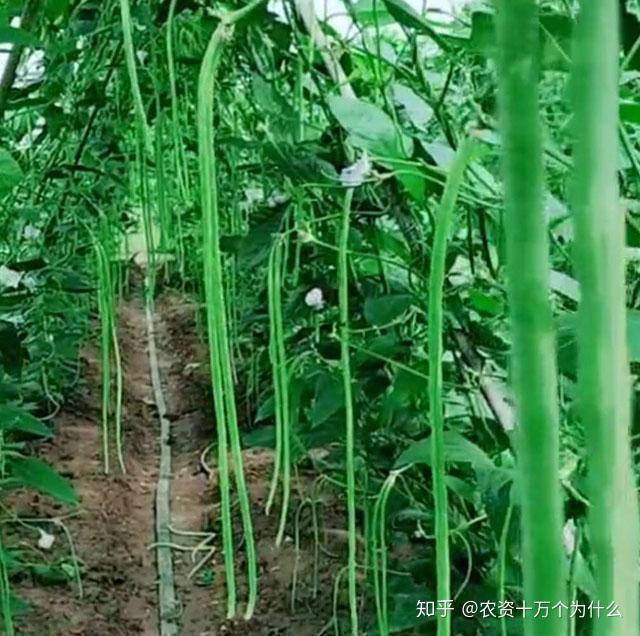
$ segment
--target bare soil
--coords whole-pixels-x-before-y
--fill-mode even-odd
[[[57,437],[35,451],[75,484],[82,502],[78,511],[70,511],[35,493],[20,493],[15,503],[21,516],[32,518],[62,518],[73,540],[81,566],[83,590],[81,598],[74,582],[47,586],[25,577],[14,586],[15,594],[30,603],[31,610],[21,621],[18,633],[36,636],[157,636],[158,615],[154,543],[154,500],[158,460],[158,425],[149,374],[145,314],[141,298],[133,296],[120,306],[119,331],[125,375],[125,435],[127,474],[103,475],[101,454],[99,354],[93,344],[85,348],[83,384],[56,419]],[[253,508],[254,529],[260,568],[260,599],[252,620],[227,620],[223,563],[218,532],[218,493],[215,465],[208,474],[201,463],[202,450],[216,438],[208,377],[206,351],[196,334],[195,307],[176,294],[166,293],[157,302],[156,322],[160,368],[172,429],[173,472],[172,497],[172,528],[174,532],[174,564],[180,613],[181,636],[256,635],[314,636],[322,632],[331,618],[333,580],[343,561],[344,543],[336,529],[342,527],[343,512],[334,500],[318,508],[322,523],[322,550],[314,544],[308,507],[300,517],[299,549],[290,535],[279,549],[274,544],[278,514],[264,515],[272,464],[272,451],[265,449],[249,449],[244,452],[245,469]],[[58,525],[40,525],[57,538],[52,549],[38,556],[50,562],[69,559],[68,542]],[[239,601],[245,601],[245,566],[240,522],[236,524],[236,567]],[[302,473],[297,486],[298,496],[292,503],[291,521],[301,500],[309,494],[314,476]],[[292,612],[291,595],[294,572],[297,580],[295,607]],[[9,539],[24,542],[23,530]],[[199,552],[191,549],[206,540]],[[38,540],[30,534],[31,548]]]

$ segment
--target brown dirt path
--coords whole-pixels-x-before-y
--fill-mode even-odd
[[[153,498],[156,478],[157,454],[156,427],[143,340],[145,325],[141,299],[133,298],[120,306],[119,329],[121,352],[126,374],[124,413],[127,475],[103,475],[101,454],[99,354],[93,345],[86,348],[84,385],[55,420],[56,435],[53,441],[38,447],[39,454],[74,483],[80,498],[80,510],[65,522],[73,539],[81,565],[84,593],[81,599],[74,585],[47,587],[23,581],[15,591],[32,605],[33,611],[26,616],[19,633],[37,636],[156,636],[156,601],[154,555],[146,548],[153,540]],[[69,512],[38,495],[21,496],[19,511],[25,517],[52,517]],[[57,537],[51,559],[66,557],[68,550],[62,532],[52,526],[46,529]]]
[[[84,594],[80,599],[74,584],[47,586],[24,579],[15,586],[15,592],[30,603],[33,611],[24,618],[19,633],[34,636],[158,636],[155,553],[147,548],[154,542],[154,501],[158,460],[158,426],[149,374],[145,313],[139,296],[123,301],[119,311],[121,348],[125,373],[125,444],[128,475],[103,476],[101,462],[99,356],[94,346],[86,348],[84,386],[56,419],[56,439],[38,447],[39,454],[74,482],[82,501],[79,512],[64,520],[73,538],[81,566]],[[291,536],[279,550],[274,547],[277,514],[265,518],[264,509],[272,463],[271,450],[250,449],[244,452],[246,473],[251,496],[260,568],[260,599],[253,619],[248,623],[241,619],[227,620],[222,556],[217,535],[209,544],[214,552],[173,551],[180,616],[180,636],[260,635],[316,636],[330,620],[333,578],[343,562],[344,544],[328,535],[322,550],[314,550],[308,514],[302,516],[300,547],[297,552]],[[172,429],[173,472],[172,497],[172,527],[176,532],[173,543],[192,547],[208,535],[218,532],[218,491],[214,475],[210,480],[200,463],[201,450],[215,438],[205,349],[196,334],[195,307],[175,294],[167,293],[157,301],[156,334],[160,371]],[[53,517],[69,512],[38,495],[21,494],[17,503],[21,515],[29,517]],[[240,527],[237,523],[236,565],[239,601],[244,601],[244,559]],[[44,557],[53,560],[69,556],[61,529],[49,525],[46,529],[57,537],[54,549]],[[342,513],[333,502],[320,512],[326,527],[342,527]],[[295,612],[291,612],[291,581],[295,570],[298,582]],[[317,557],[317,587],[313,587],[314,553]],[[204,556],[204,561],[191,578],[189,574]],[[301,480],[309,486],[312,477],[302,475]]]
[[[277,550],[274,545],[277,528],[277,512],[266,518],[264,513],[273,462],[272,451],[265,449],[245,449],[244,454],[245,472],[253,506],[254,531],[259,561],[259,600],[253,619],[247,623],[241,618],[227,621],[223,563],[218,536],[213,544],[217,548],[210,560],[191,580],[187,576],[195,565],[189,552],[174,552],[179,597],[182,607],[182,636],[212,636],[220,634],[244,636],[249,633],[259,636],[289,635],[294,636],[317,636],[330,619],[333,578],[342,563],[318,549],[318,590],[314,592],[312,583],[314,552],[307,515],[302,515],[300,550],[296,553],[292,536]],[[170,363],[166,367],[167,389],[165,395],[169,409],[173,414],[173,462],[174,471],[172,513],[174,529],[195,532],[217,532],[219,519],[218,503],[219,497],[215,471],[209,480],[200,463],[201,451],[215,438],[206,351],[197,338],[195,331],[194,307],[183,303],[176,297],[163,297],[159,310],[159,332],[164,334],[159,349]],[[244,554],[241,547],[236,549],[236,571],[240,616],[246,599]],[[341,527],[343,516],[334,506],[328,517],[325,509],[325,523]],[[291,582],[296,568],[298,581],[295,612],[291,612]],[[341,556],[344,545],[329,540],[326,545]],[[193,546],[199,541],[176,535],[176,542]],[[242,545],[241,526],[236,518],[236,546]],[[294,497],[291,510],[295,512],[299,499]],[[311,478],[302,474],[302,479],[309,487]]]

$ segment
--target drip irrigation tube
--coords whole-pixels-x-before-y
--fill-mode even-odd
[[[155,504],[156,526],[156,540],[158,580],[158,600],[160,636],[177,636],[179,611],[175,590],[171,545],[171,515],[170,508],[171,470],[170,421],[166,418],[167,409],[162,389],[157,352],[153,311],[149,302],[145,302],[150,372],[154,398],[160,424],[160,461]]]

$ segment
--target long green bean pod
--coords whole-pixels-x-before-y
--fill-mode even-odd
[[[341,360],[343,375],[345,410],[345,464],[347,489],[348,537],[348,563],[347,567],[350,619],[352,636],[358,636],[357,570],[356,514],[355,453],[355,421],[353,405],[351,366],[349,346],[349,325],[348,251],[351,209],[354,191],[349,187],[344,197],[338,244],[338,269],[339,307],[341,346]]]
[[[282,482],[282,499],[280,517],[276,539],[276,545],[281,545],[284,535],[289,506],[291,487],[291,460],[290,445],[291,441],[289,383],[289,374],[287,369],[282,311],[282,298],[283,238],[277,236],[270,255],[268,273],[268,297],[270,328],[269,352],[271,361],[274,388],[276,431],[276,453],[272,480],[267,505],[267,513],[272,507],[280,477]]]
[[[153,157],[154,150],[143,102],[139,84],[135,55],[135,49],[133,39],[133,29],[130,5],[129,0],[120,0],[121,20],[123,33],[124,47],[127,71],[129,76],[137,120],[143,137],[145,150],[148,156]]]
[[[391,471],[382,486],[374,504],[370,534],[372,541],[372,565],[374,584],[374,593],[376,609],[376,617],[379,636],[388,636],[390,632],[388,612],[388,588],[387,584],[388,554],[386,538],[386,513],[389,496],[398,478],[409,466],[400,469]]]
[[[276,335],[277,364],[278,382],[280,386],[280,405],[282,416],[282,497],[281,510],[276,541],[276,545],[281,545],[284,535],[288,513],[291,490],[291,439],[289,387],[289,374],[287,366],[284,338],[284,332],[282,310],[282,296],[283,246],[283,239],[279,239],[277,244],[274,271],[274,312]]]
[[[105,298],[105,308],[107,312],[106,316],[110,333],[110,347],[115,368],[115,400],[114,423],[114,442],[117,460],[122,473],[126,472],[124,457],[122,420],[123,410],[123,370],[119,343],[117,323],[117,306],[118,300],[117,287],[114,283],[112,256],[114,252],[113,227],[107,215],[100,219],[100,235],[96,239],[100,253],[100,260],[102,267],[102,273],[99,277],[99,282]]]
[[[136,166],[138,174],[138,186],[142,217],[143,234],[146,254],[145,297],[146,302],[153,304],[154,299],[156,275],[156,249],[153,231],[153,222],[151,204],[149,171],[148,170],[144,150],[144,142],[140,126],[136,126]]]
[[[164,118],[159,107],[155,127],[155,165],[156,169],[155,176],[157,200],[158,222],[160,230],[159,249],[166,254],[171,253],[174,243],[174,239],[175,233],[169,208],[166,183],[166,178],[164,160],[164,147],[163,140]],[[158,98],[158,106],[160,106]]]
[[[176,77],[174,47],[175,34],[174,29],[174,22],[177,0],[171,0],[168,15],[166,29],[166,43],[167,65],[169,80],[171,104],[171,131],[172,135],[174,163],[179,192],[184,202],[189,200],[188,168],[186,162],[184,146],[182,137]],[[182,217],[182,205],[178,204],[175,209],[176,231],[176,256],[178,263],[178,270],[183,281],[185,276],[185,256],[184,235]]]
[[[201,65],[198,83],[197,117],[201,207],[203,216],[203,243],[204,277],[212,384],[216,413],[218,440],[218,454],[222,507],[223,542],[228,596],[228,616],[235,616],[235,579],[233,559],[233,543],[229,489],[229,472],[227,452],[227,433],[229,437],[245,539],[248,575],[248,599],[245,615],[246,620],[252,616],[257,598],[257,563],[249,499],[244,477],[242,453],[237,417],[224,292],[222,257],[220,246],[220,227],[213,119],[215,82],[224,43],[230,38],[235,24],[261,4],[264,0],[255,0],[244,8],[224,16],[211,37]]]
[[[177,179],[180,191],[184,200],[188,199],[188,190],[186,170],[182,171],[185,166],[184,148],[181,133],[175,65],[174,44],[175,35],[174,28],[174,22],[177,0],[170,1],[166,27],[166,43],[167,66],[169,81],[171,104],[172,126],[172,132],[174,148],[174,159]]]
[[[471,139],[467,139],[459,147],[449,174],[437,215],[430,271],[428,312],[429,368],[429,397],[431,428],[431,452],[435,510],[436,561],[437,577],[437,599],[451,600],[450,577],[448,506],[444,449],[444,414],[442,361],[443,351],[443,329],[444,317],[443,304],[446,258],[448,242],[454,220],[455,206],[465,170],[470,162],[474,145]],[[451,614],[447,612],[437,614],[437,636],[448,636],[451,631]]]
[[[217,234],[217,185],[215,177],[212,116],[213,96],[213,78],[219,62],[224,31],[218,27],[215,32],[203,59],[201,73],[202,79],[198,87],[198,123],[201,193],[203,216],[203,250],[207,327],[212,386],[216,419],[218,450],[218,466],[221,501],[222,534],[227,592],[227,615],[232,618],[236,612],[236,594],[233,540],[230,494],[227,433],[227,418],[222,377],[222,355],[218,334],[220,314],[224,314],[224,307],[220,307],[220,290],[222,285],[220,257],[216,248],[219,240]]]
[[[275,308],[275,268],[277,241],[270,251],[267,275],[268,308],[269,320],[269,357],[271,361],[274,395],[275,443],[274,464],[270,487],[264,512],[269,515],[273,506],[281,478],[283,435],[282,411],[281,404],[282,399],[280,378],[278,370],[278,358],[277,335]]]
[[[552,314],[549,299],[549,262],[547,229],[543,212],[543,189],[544,181],[538,96],[539,52],[537,4],[535,0],[498,0],[497,7],[499,98],[503,144],[503,166],[505,181],[505,217],[507,248],[507,287],[511,315],[513,384],[519,425],[517,433],[520,492],[522,512],[522,560],[525,602],[531,604],[537,601],[566,602],[565,557],[562,542],[562,512],[559,479],[559,417],[557,399],[557,379]],[[525,635],[530,636],[565,636],[567,620],[558,613],[546,618],[537,618],[530,611],[525,618]]]
[[[98,281],[98,307],[100,319],[100,342],[101,364],[101,412],[103,467],[105,475],[110,473],[109,423],[111,392],[111,359],[110,352],[112,335],[109,314],[109,305],[110,301],[106,292],[105,267],[103,250],[97,238],[93,236],[94,244],[94,251],[96,259],[96,270]]]
[[[630,379],[626,338],[625,264],[625,218],[619,199],[618,176],[618,79],[619,75],[618,4],[617,0],[583,1],[577,27],[573,78],[575,102],[575,177],[576,269],[581,288],[578,328],[579,365],[579,403],[587,443],[591,509],[589,536],[593,550],[597,600],[604,605],[618,603],[622,617],[601,617],[593,622],[596,636],[633,636],[639,634],[638,585],[638,504],[630,452]]]

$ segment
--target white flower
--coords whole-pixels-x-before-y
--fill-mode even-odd
[[[298,238],[301,243],[308,243],[313,241],[313,236],[311,233],[304,229],[299,229],[298,232]]]
[[[140,65],[144,66],[145,63],[148,57],[148,53],[146,51],[142,50],[138,50],[137,52],[136,50],[136,56],[140,64]]]
[[[13,270],[9,268],[4,265],[0,265],[0,287],[13,288],[17,288],[22,278],[22,273]]]
[[[340,175],[340,180],[343,186],[348,187],[355,187],[362,184],[371,171],[371,163],[366,152],[352,165],[343,169]]]
[[[245,190],[245,196],[248,204],[251,205],[258,203],[264,200],[264,190],[260,187],[250,187]]]
[[[573,519],[569,519],[566,523],[563,529],[563,540],[566,551],[568,555],[572,555],[575,549],[575,544],[576,528]]]
[[[28,240],[35,240],[40,236],[41,232],[39,229],[32,225],[25,225],[23,232],[23,237]]]
[[[46,532],[39,528],[40,536],[38,543],[38,547],[44,550],[50,550],[55,542],[55,536]]]
[[[269,197],[266,203],[268,207],[275,207],[281,205],[285,203],[289,200],[289,196],[283,193],[276,192]]]
[[[322,290],[316,287],[310,290],[305,296],[305,302],[307,306],[315,310],[321,310],[324,306],[325,302],[323,296]]]

